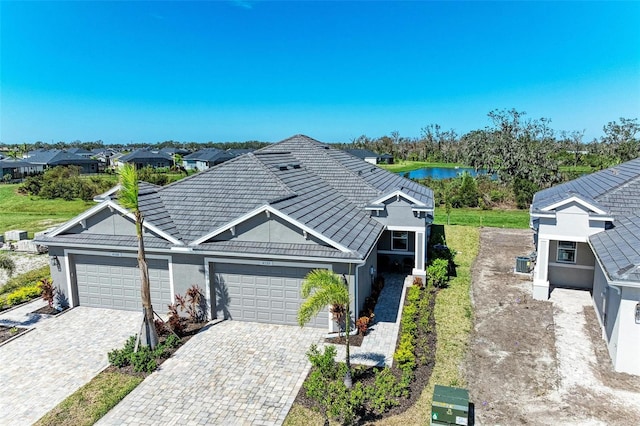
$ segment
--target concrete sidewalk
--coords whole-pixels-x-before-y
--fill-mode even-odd
[[[350,346],[350,359],[352,363],[373,366],[384,366],[391,367],[396,346],[401,317],[400,312],[400,305],[407,287],[412,285],[414,277],[398,274],[384,274],[385,284],[377,302],[374,312],[374,323],[369,329],[360,347]],[[337,351],[336,360],[343,361],[346,355],[346,349],[344,345],[336,345]]]

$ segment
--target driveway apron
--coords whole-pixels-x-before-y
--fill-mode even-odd
[[[0,382],[2,386],[0,393],[0,424],[23,425],[32,424],[80,387],[88,382],[108,364],[107,352],[114,348],[121,347],[129,336],[137,332],[141,319],[141,313],[93,308],[77,307],[56,317],[38,316],[25,314],[23,318],[16,318],[16,312],[0,316],[0,322],[18,326],[24,325],[34,329],[0,347]]]
[[[173,424],[182,425],[275,425],[283,422],[309,370],[309,364],[305,354],[312,343],[320,344],[326,331],[318,329],[235,321],[223,321],[205,329],[195,336],[104,417],[98,424],[105,425]]]

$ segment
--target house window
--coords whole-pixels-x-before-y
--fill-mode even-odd
[[[557,260],[558,262],[569,263],[576,263],[576,243],[567,241],[558,241]]]
[[[408,249],[408,231],[392,231],[392,250],[396,250],[407,251]]]

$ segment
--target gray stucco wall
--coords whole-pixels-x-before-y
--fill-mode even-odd
[[[203,292],[206,292],[206,280],[205,273],[204,256],[199,255],[172,254],[172,266],[174,289],[174,293],[184,296],[188,288],[196,284]]]
[[[72,234],[89,233],[99,235],[99,234],[108,235],[121,235],[136,236],[135,222],[123,216],[119,211],[112,211],[108,208],[105,208],[86,219],[86,229],[79,223],[74,226],[64,233]],[[151,235],[156,236],[158,235],[144,228],[144,235]]]
[[[379,213],[372,212],[371,217],[385,225],[390,226],[412,226],[414,227],[425,226],[425,217],[416,217],[411,208],[411,204],[402,198],[397,202],[395,196],[390,199],[385,201],[385,210],[377,212]]]
[[[67,271],[64,253],[64,249],[57,247],[49,247],[50,270],[53,283],[64,296],[68,301],[70,296],[69,293],[67,278]],[[51,259],[56,255],[58,259],[59,266],[51,265]]]
[[[594,272],[593,289],[592,294],[594,306],[601,325],[606,326],[608,321],[605,317],[607,298],[608,300],[607,280],[599,264],[596,263]]]
[[[549,281],[551,285],[591,289],[593,285],[595,258],[588,244],[586,243],[576,243],[576,263],[563,263],[557,261],[557,253],[558,241],[551,240],[549,243]]]
[[[356,304],[358,311],[358,317],[361,308],[363,307],[365,300],[371,293],[372,283],[370,275],[370,267],[373,265],[375,269],[375,275],[378,275],[377,260],[377,252],[374,248],[365,265],[358,269],[358,291]]]
[[[296,228],[279,217],[272,215],[269,219],[265,213],[261,213],[236,226],[235,233],[235,238],[229,229],[212,239],[215,241],[224,241],[234,239],[239,241],[266,242],[301,244],[316,244],[327,245],[311,235],[307,235],[307,238],[304,237],[302,230]]]

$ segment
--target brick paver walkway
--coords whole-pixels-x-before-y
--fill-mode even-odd
[[[208,327],[195,336],[104,417],[98,424],[105,425],[172,425],[275,425],[283,422],[310,367],[305,354],[312,343],[320,343],[326,330],[236,321],[224,321]]]
[[[400,304],[406,287],[412,285],[413,277],[399,274],[385,274],[385,285],[378,299],[374,312],[374,324],[370,328],[360,347],[350,346],[350,357],[351,363],[376,366],[392,366],[401,318],[400,311]],[[337,360],[344,360],[346,350],[344,345],[337,345]]]
[[[33,330],[0,347],[0,425],[28,425],[32,424],[80,387],[89,381],[108,364],[107,351],[122,346],[130,334],[136,333],[141,321],[141,313],[93,308],[77,307],[56,317],[28,315],[45,304],[38,300],[15,310],[0,314],[0,324],[29,327]]]

